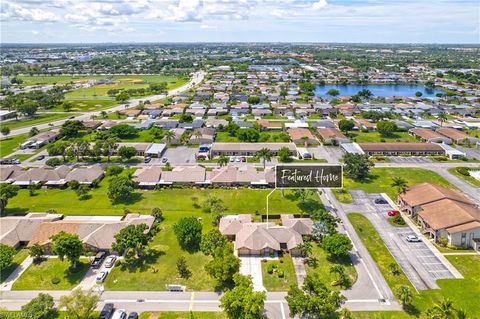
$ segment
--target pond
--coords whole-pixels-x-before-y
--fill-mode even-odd
[[[367,89],[371,91],[374,96],[383,97],[399,96],[408,97],[414,97],[416,92],[418,91],[422,93],[422,97],[435,97],[437,93],[444,93],[440,90],[427,88],[423,86],[419,85],[399,84],[395,85],[391,84],[370,84],[366,85],[344,84],[337,85],[333,84],[328,84],[324,85],[317,85],[315,92],[315,95],[321,97],[331,97],[326,94],[330,89],[336,89],[340,92],[340,96],[352,96],[357,94],[360,90]]]

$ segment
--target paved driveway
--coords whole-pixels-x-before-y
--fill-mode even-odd
[[[198,148],[191,148],[184,146],[179,146],[177,147],[171,147],[167,148],[163,156],[163,157],[167,158],[169,163],[173,166],[186,165],[196,165],[195,155],[198,151]]]
[[[248,276],[251,276],[255,292],[256,291],[266,291],[263,285],[262,271],[261,264],[261,260],[265,258],[262,257],[252,256],[245,256],[240,258],[241,263],[240,268],[240,274]]]
[[[351,191],[356,211],[362,212],[371,222],[377,231],[390,252],[417,290],[432,289],[438,288],[435,280],[455,277],[443,261],[438,258],[432,248],[423,242],[415,243],[410,243],[405,240],[406,235],[417,235],[409,226],[403,227],[394,227],[388,221],[387,212],[394,208],[389,204],[375,204],[374,199],[382,196],[378,194],[367,194],[362,191]]]

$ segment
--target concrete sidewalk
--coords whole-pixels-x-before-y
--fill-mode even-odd
[[[10,291],[12,288],[13,284],[22,274],[33,262],[33,258],[29,256],[10,274],[10,276],[1,284],[0,291]]]

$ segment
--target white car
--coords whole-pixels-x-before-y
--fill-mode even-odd
[[[101,273],[100,271],[96,277],[96,281],[97,283],[101,283],[104,282],[108,274],[108,272],[106,271],[101,271]]]
[[[106,268],[111,268],[113,267],[116,260],[116,256],[108,256],[106,259],[104,264]]]
[[[417,236],[413,235],[408,235],[407,237],[406,235],[406,240],[409,242],[419,242],[421,241]]]
[[[126,311],[123,309],[119,309],[115,311],[111,319],[125,319],[126,317]]]

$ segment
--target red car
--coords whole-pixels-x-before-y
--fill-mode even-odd
[[[392,217],[396,215],[398,215],[401,213],[397,210],[393,210],[391,211],[390,211],[386,214],[390,217]]]

